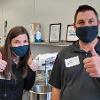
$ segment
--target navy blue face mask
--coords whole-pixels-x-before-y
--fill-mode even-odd
[[[11,46],[11,50],[18,56],[21,57],[25,56],[26,52],[27,53],[29,46],[30,45],[23,45],[25,46],[12,47]]]
[[[88,43],[94,40],[96,37],[98,33],[98,26],[86,26],[84,27],[80,27],[76,28],[76,34],[79,39],[84,42]]]

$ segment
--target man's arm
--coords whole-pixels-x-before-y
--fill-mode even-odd
[[[50,100],[60,100],[60,94],[61,90],[57,88],[53,87],[52,88],[52,99]]]

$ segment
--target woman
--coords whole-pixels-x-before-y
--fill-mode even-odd
[[[23,89],[27,90],[31,89],[34,83],[35,79],[36,64],[33,62],[31,53],[30,49],[30,45],[29,36],[27,31],[24,27],[20,26],[18,26],[13,28],[12,28],[9,32],[6,38],[4,46],[1,50],[0,59],[0,100],[22,100]]]

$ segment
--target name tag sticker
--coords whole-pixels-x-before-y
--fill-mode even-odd
[[[72,57],[67,59],[65,59],[65,66],[68,67],[72,67],[76,65],[79,65],[80,64],[79,57],[77,55],[76,57]]]

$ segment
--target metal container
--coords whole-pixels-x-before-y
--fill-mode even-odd
[[[51,100],[51,86],[49,85],[34,85],[32,89],[32,90],[29,91],[29,100]]]

